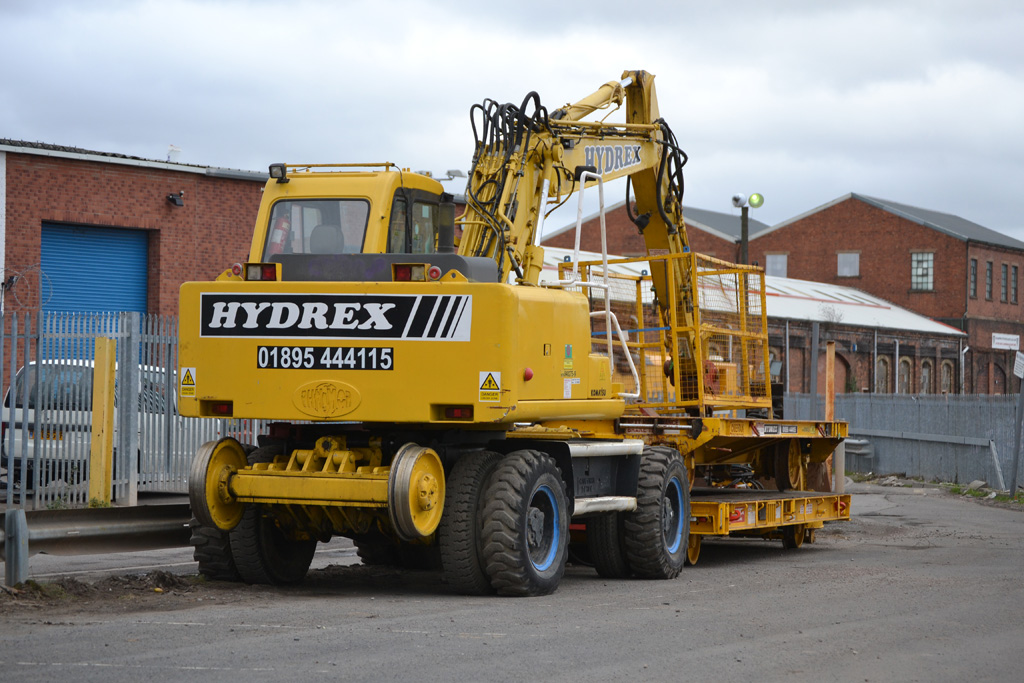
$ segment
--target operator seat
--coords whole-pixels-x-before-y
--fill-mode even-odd
[[[344,236],[340,226],[331,224],[321,224],[314,227],[310,235],[309,246],[310,253],[315,254],[340,254],[344,253]]]

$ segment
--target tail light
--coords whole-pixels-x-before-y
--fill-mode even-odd
[[[245,266],[245,279],[249,281],[278,281],[278,264],[272,263],[247,263]]]
[[[425,281],[425,277],[426,269],[424,264],[393,264],[393,281],[402,282],[418,281],[420,282]]]
[[[445,419],[452,420],[473,420],[473,406],[468,405],[466,406],[445,406],[444,411]]]
[[[202,400],[200,406],[200,414],[204,416],[219,417],[233,417],[233,401],[224,401]]]

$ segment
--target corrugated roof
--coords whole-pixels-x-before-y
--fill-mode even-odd
[[[856,198],[917,223],[940,231],[964,241],[969,240],[1018,249],[1024,249],[1024,243],[1008,236],[955,215],[921,208],[862,195],[852,194]]]
[[[684,206],[684,218],[688,227],[698,227],[730,241],[737,241],[741,239],[741,216],[737,214],[726,213]],[[748,216],[748,239],[762,231],[769,229],[769,225]]]
[[[713,211],[684,206],[683,211],[684,219],[688,229],[695,228],[703,230],[721,239],[734,242],[739,241],[741,237],[741,219],[739,215]],[[748,218],[748,231],[750,237],[764,230],[768,230],[770,226],[752,218]],[[574,222],[544,236],[543,241],[575,229],[576,223]],[[625,204],[624,200],[605,207],[606,214],[622,209]],[[583,218],[584,223],[599,219],[599,212],[595,212]]]
[[[918,224],[938,231],[964,241],[972,241],[1016,249],[1024,249],[1024,243],[1006,235],[955,215],[921,208],[855,193],[849,193],[834,200],[772,226],[765,231],[757,233],[758,237],[770,233],[850,199],[855,199]],[[751,231],[751,239],[755,236]]]
[[[765,276],[767,313],[770,319],[798,320],[882,330],[907,331],[955,337],[967,337],[960,330],[905,309],[875,296],[851,287],[770,276]],[[557,282],[558,264],[573,256],[573,250],[545,247],[545,258],[541,278],[542,283]],[[649,268],[646,262],[635,262],[630,264],[612,265],[609,270],[636,277]],[[581,251],[580,261],[601,261],[601,254]],[[609,260],[621,257],[609,255]]]
[[[771,276],[765,276],[767,310],[769,317],[775,318],[835,324],[846,326],[893,330],[901,330],[959,337],[967,337],[960,330],[905,309],[859,289],[831,284]]]
[[[156,160],[116,153],[95,151],[76,147],[58,145],[46,143],[15,140],[0,138],[0,151],[93,161],[195,173],[216,177],[231,178],[256,181],[265,180],[269,177],[269,173],[198,165]]]

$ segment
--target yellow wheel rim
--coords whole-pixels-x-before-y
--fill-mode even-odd
[[[227,531],[233,529],[240,520],[245,506],[236,500],[230,489],[230,481],[235,472],[247,466],[245,451],[239,442],[232,438],[225,438],[218,441],[211,441],[203,444],[197,452],[192,464],[189,479],[189,494],[192,510],[201,523]]]
[[[443,466],[438,455],[431,449],[409,443],[402,447],[395,456],[389,473],[388,496],[389,517],[396,532],[403,540],[411,541],[424,538],[432,534],[438,527],[444,506],[445,482]]]
[[[696,564],[700,554],[702,543],[702,536],[691,532],[689,537],[686,555],[686,564],[692,566]]]

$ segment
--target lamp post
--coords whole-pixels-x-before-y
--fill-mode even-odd
[[[758,208],[763,205],[764,201],[763,195],[759,193],[754,193],[749,196],[738,194],[733,195],[732,202],[734,206],[741,209],[741,229],[740,252],[740,263],[746,265],[749,263],[748,254],[749,230],[749,223],[748,212],[749,208]]]

